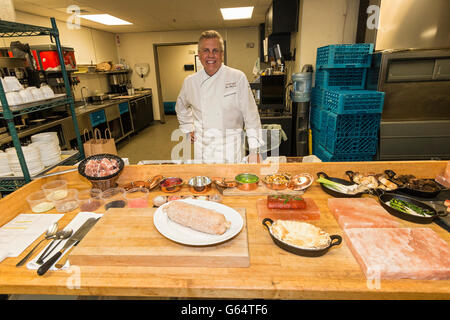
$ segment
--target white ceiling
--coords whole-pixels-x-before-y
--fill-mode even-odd
[[[16,10],[32,14],[50,17],[65,21],[71,15],[65,12],[70,5],[77,5],[82,10],[81,14],[91,14],[106,13],[133,23],[133,25],[117,26],[108,26],[82,19],[81,25],[115,33],[154,31],[192,30],[256,26],[264,22],[265,13],[273,0],[75,0],[12,0]],[[251,19],[244,20],[224,21],[219,9],[229,7],[239,7],[242,6],[254,6],[253,14]]]

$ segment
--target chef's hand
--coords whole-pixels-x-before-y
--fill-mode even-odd
[[[260,154],[258,153],[250,153],[248,156],[248,163],[260,163],[262,160],[262,158]]]
[[[194,143],[195,141],[196,140],[194,131],[193,131],[189,133],[191,143]]]

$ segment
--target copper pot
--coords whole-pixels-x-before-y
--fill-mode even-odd
[[[189,188],[190,191],[194,193],[205,193],[211,189],[211,186],[212,182],[210,178],[205,176],[196,176],[191,178],[188,182]]]
[[[169,177],[162,179],[159,184],[162,191],[168,193],[173,193],[179,191],[184,183],[183,184],[183,180],[181,178],[173,177]]]
[[[289,178],[290,180],[290,176],[286,174],[274,174],[276,175],[271,175],[265,176],[262,180],[266,187],[273,190],[282,190],[287,189],[290,183]]]
[[[234,178],[237,184],[237,189],[245,191],[249,191],[257,189],[259,182],[259,177],[253,174],[247,173],[243,173],[238,175]]]

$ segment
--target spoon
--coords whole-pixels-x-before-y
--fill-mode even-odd
[[[56,234],[58,227],[58,223],[56,222],[49,226],[49,227],[46,232],[45,237],[45,238],[40,241],[21,261],[16,264],[16,267],[22,266],[30,257],[35,250],[44,240],[48,240],[54,238]]]
[[[37,264],[41,264],[43,263],[45,258],[49,256],[56,247],[64,240],[68,238],[72,235],[73,231],[72,229],[62,229],[64,230],[59,230],[56,234],[54,239],[50,245],[48,247],[41,255],[36,262]],[[57,244],[53,247],[53,242]],[[56,242],[56,240],[60,240],[57,243]]]

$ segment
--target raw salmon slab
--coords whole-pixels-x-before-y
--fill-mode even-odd
[[[387,228],[400,227],[400,225],[374,198],[328,198],[328,206],[338,223],[342,229],[351,228]]]
[[[429,228],[353,228],[344,230],[344,238],[357,261],[368,279],[410,279],[431,280],[450,279],[450,246],[433,231]]]

